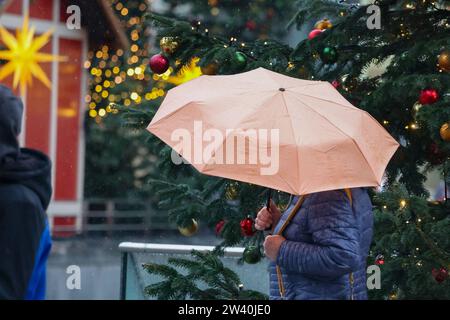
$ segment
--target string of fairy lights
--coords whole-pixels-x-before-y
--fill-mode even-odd
[[[85,101],[89,108],[88,115],[98,123],[110,113],[117,113],[116,104],[127,106],[139,105],[146,101],[154,100],[166,94],[162,84],[157,80],[168,80],[172,70],[168,70],[164,75],[154,75],[146,71],[149,60],[149,51],[148,32],[143,27],[141,15],[148,9],[147,1],[126,3],[122,0],[112,0],[112,6],[121,20],[123,28],[127,31],[131,44],[128,52],[121,49],[114,50],[105,44],[96,51],[90,51],[84,64],[85,69],[89,70],[91,76],[89,81],[90,93],[86,95]],[[120,85],[126,83],[133,90],[114,90]],[[149,89],[152,78],[156,83],[155,87]]]

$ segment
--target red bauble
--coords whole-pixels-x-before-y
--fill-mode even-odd
[[[256,231],[254,228],[254,221],[252,218],[248,217],[249,218],[246,218],[240,222],[241,231],[243,235],[249,237],[254,235]]]
[[[323,32],[325,30],[318,29],[314,29],[309,33],[308,38],[310,40],[312,40],[313,39]]]
[[[447,279],[449,275],[447,269],[443,267],[439,268],[441,269],[432,269],[432,275],[437,282],[440,283],[441,283]]]
[[[434,89],[425,89],[421,91],[419,99],[420,104],[424,105],[429,104],[435,103],[439,98],[439,93]]]
[[[219,236],[220,235],[225,224],[225,221],[224,220],[220,220],[216,225],[215,230],[217,236]]]
[[[384,256],[380,254],[376,256],[375,260],[375,264],[378,265],[384,265],[385,262],[384,257]]]
[[[157,74],[162,74],[166,72],[169,68],[170,64],[168,58],[161,54],[157,54],[153,56],[152,56],[149,63],[152,71]]]
[[[331,84],[332,84],[333,87],[337,89],[340,85],[340,82],[337,80],[333,80]]]
[[[257,27],[257,25],[255,21],[251,20],[250,20],[246,22],[246,28],[251,31],[254,31]]]

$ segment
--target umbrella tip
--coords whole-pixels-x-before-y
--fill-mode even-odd
[[[279,88],[279,91],[283,92],[287,90],[284,88]]]

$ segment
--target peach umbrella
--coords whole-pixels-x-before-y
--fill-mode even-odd
[[[202,173],[236,180],[263,186],[293,194],[300,195],[329,190],[366,186],[379,186],[386,166],[399,145],[381,125],[366,112],[353,106],[329,82],[301,80],[282,75],[262,68],[240,74],[221,76],[202,76],[170,90],[148,127],[149,131],[174,149],[173,155],[180,155]]]

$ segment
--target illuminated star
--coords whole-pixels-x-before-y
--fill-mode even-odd
[[[202,75],[201,68],[197,66],[197,64],[200,59],[198,58],[193,58],[188,65],[182,67],[180,71],[174,76],[170,76],[167,81],[175,85],[179,85],[194,79]]]
[[[50,40],[53,30],[48,31],[38,37],[34,37],[35,33],[35,26],[29,27],[29,19],[27,14],[24,19],[22,29],[16,29],[16,38],[4,28],[0,25],[0,38],[8,50],[0,50],[0,59],[10,61],[0,69],[0,81],[14,73],[13,84],[14,89],[19,85],[23,96],[27,85],[31,85],[33,76],[39,80],[47,87],[51,89],[51,83],[47,76],[38,63],[43,63],[57,61],[66,61],[65,57],[39,52]]]

